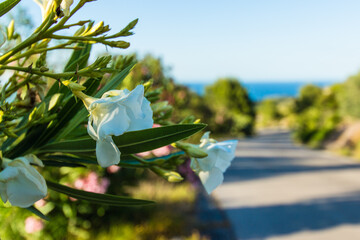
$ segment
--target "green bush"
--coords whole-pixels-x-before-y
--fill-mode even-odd
[[[331,132],[335,130],[338,124],[341,120],[341,117],[339,113],[339,103],[338,99],[339,91],[339,86],[337,85],[323,89],[310,85],[308,85],[301,89],[299,98],[297,99],[298,109],[294,134],[295,139],[312,147],[320,147],[322,143]]]
[[[208,122],[211,129],[216,133],[230,133],[234,135],[244,134],[248,136],[253,133],[255,113],[254,106],[246,90],[237,79],[231,78],[223,78],[216,81],[214,84],[207,87],[204,96],[205,101],[214,114],[213,118]]]
[[[339,88],[339,100],[341,113],[345,116],[353,118],[360,118],[360,107],[359,109],[360,103],[360,73],[357,73],[359,74],[350,77],[345,81],[342,87],[343,88]]]

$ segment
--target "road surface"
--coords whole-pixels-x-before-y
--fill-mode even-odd
[[[254,138],[241,140],[236,151],[236,157],[225,175],[225,182],[214,191],[213,195],[220,206],[225,212],[234,230],[237,239],[245,240],[266,239],[306,240],[310,239],[319,240],[360,239],[360,165],[355,160],[338,156],[328,152],[311,150],[293,144],[287,131],[266,131]]]

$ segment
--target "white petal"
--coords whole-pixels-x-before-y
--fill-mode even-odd
[[[6,185],[5,183],[1,183],[0,181],[0,196],[3,202],[6,203],[8,199],[7,196],[6,189]]]
[[[101,121],[97,127],[97,134],[99,138],[103,138],[107,136],[112,135],[118,136],[122,134],[126,131],[127,131],[130,125],[130,119],[128,116],[125,108],[119,104],[113,103],[111,107],[107,109],[108,111],[102,115],[102,117]]]
[[[197,160],[200,170],[205,171],[209,171],[213,168],[215,167],[216,161],[217,159],[215,155],[214,157],[214,152],[216,151],[207,151],[205,152],[209,155],[207,157],[203,158],[198,158]]]
[[[22,175],[12,180],[7,183],[7,196],[10,203],[14,206],[18,206],[24,208],[28,207],[32,205],[37,201],[46,196],[46,192],[44,193],[43,189],[39,189],[36,182],[33,182],[26,177],[25,175]]]
[[[214,140],[212,139],[210,139],[210,131],[208,131],[204,133],[200,140],[200,144],[199,147],[201,148],[205,148],[211,144],[212,144]]]
[[[196,158],[191,158],[190,167],[194,172],[199,172],[201,170],[198,162]]]
[[[90,116],[88,120],[87,129],[88,134],[92,137],[91,138],[95,140],[96,142],[98,139],[98,137],[96,132],[93,126],[92,116]]]
[[[144,99],[144,89],[143,85],[138,85],[134,90],[130,92],[126,98],[121,101],[121,104],[127,107],[128,111],[131,111],[135,119],[142,119],[144,118],[142,110],[142,104]]]
[[[199,177],[204,187],[208,194],[209,194],[217,187],[222,183],[224,178],[223,174],[221,170],[217,168],[214,168],[210,171],[200,171],[199,173]]]
[[[23,207],[28,207],[30,206],[40,199],[45,197],[47,194],[47,188],[45,180],[35,168],[33,168],[25,158],[19,158],[14,160],[10,163],[8,168],[11,167],[16,167],[20,173],[17,176],[6,183],[6,191],[8,199],[11,204],[15,206]]]
[[[41,167],[44,167],[44,164],[43,163],[36,155],[32,154],[28,154],[24,157],[28,162]]]
[[[23,174],[28,180],[33,182],[38,190],[40,192],[45,195],[42,197],[45,197],[47,193],[47,188],[46,183],[44,179],[40,173],[33,167],[30,165],[26,158],[18,158],[12,161],[14,167],[16,165],[18,166],[19,174]]]
[[[234,159],[235,155],[236,148],[238,141],[234,140],[229,140],[231,141],[226,141],[217,143],[214,145],[216,145],[215,149],[217,156],[217,160],[215,164],[215,166],[222,170],[224,173],[226,170],[230,165],[232,160]]]
[[[15,178],[19,173],[17,168],[13,167],[6,167],[5,169],[0,172],[0,181],[2,182],[6,182],[11,179]]]
[[[109,167],[109,166],[118,164],[120,161],[120,152],[110,136],[106,137],[108,138],[102,139],[98,139],[96,147],[96,152],[97,160],[100,166],[104,167]]]
[[[208,140],[210,135],[210,131],[206,131],[208,132],[205,132],[201,138],[200,142]]]
[[[61,3],[61,7],[63,10],[65,16],[69,16],[70,14],[70,7],[73,3],[73,0],[63,0]]]
[[[153,114],[152,110],[150,106],[150,103],[145,97],[142,102],[141,110],[143,115],[142,116],[141,118],[132,118],[128,131],[134,131],[141,130],[145,129],[152,128],[154,122],[153,119]],[[131,114],[128,115],[131,116]]]
[[[101,99],[102,98],[106,98],[110,97],[119,96],[123,97],[124,95],[124,91],[122,90],[111,90],[106,92],[102,95]]]

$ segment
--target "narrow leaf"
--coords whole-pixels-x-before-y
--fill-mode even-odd
[[[65,155],[47,155],[43,157],[40,158],[44,160],[49,160],[61,162],[65,162],[79,164],[97,164],[96,157],[93,161],[92,158],[86,158],[86,159],[81,157]]]
[[[31,206],[27,208],[26,209],[35,214],[39,217],[47,221],[50,221],[49,217],[46,216],[41,212],[33,206]]]
[[[87,167],[84,165],[76,163],[64,162],[49,160],[43,160],[44,165],[48,167]]]
[[[188,137],[205,128],[207,126],[204,124],[180,124],[176,125],[166,126],[163,127],[147,129],[141,131],[137,131],[129,132],[119,136],[113,138],[114,142],[119,148],[122,154],[130,154],[142,152],[152,150],[160,147],[165,146],[180,140]]]
[[[108,82],[96,93],[95,97],[99,98],[106,92],[110,90],[116,89],[121,83],[129,73],[135,64],[136,63],[133,63],[131,64],[119,73],[116,75]]]
[[[203,124],[180,124],[178,125],[174,125],[129,132],[125,133],[122,135],[113,137],[114,142],[119,148],[122,154],[132,154],[147,151],[171,144],[172,143],[188,137],[201,130],[207,125]],[[60,142],[49,144],[40,149],[39,152],[56,152],[69,153],[94,152],[96,147],[96,142],[90,138],[85,138],[87,139],[73,140]]]
[[[137,199],[126,197],[107,194],[101,194],[90,192],[75,189],[62,185],[49,181],[47,181],[47,186],[51,189],[60,193],[62,193],[74,198],[81,200],[90,201],[88,202],[106,205],[117,206],[142,206],[147,205],[154,204],[154,202],[145,200]]]
[[[20,2],[22,0],[6,0],[0,3],[0,17],[7,13],[8,12]]]
[[[64,72],[67,72],[79,70],[85,67],[88,61],[90,54],[91,48],[91,44],[79,43],[75,46],[77,47],[81,47],[81,49],[78,49],[74,50],[71,56],[64,69]],[[63,96],[68,96],[70,93],[66,87],[62,85],[59,85],[59,83],[55,81],[51,88],[49,90],[46,96],[48,98],[55,94],[56,93],[62,93],[65,95]]]

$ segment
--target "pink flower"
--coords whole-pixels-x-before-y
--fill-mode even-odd
[[[117,172],[122,168],[116,165],[113,165],[107,168],[107,172],[111,174],[117,173]]]
[[[80,189],[82,189],[85,183],[84,179],[77,179],[74,184],[75,188]]]
[[[99,193],[106,193],[107,189],[108,188],[110,184],[110,180],[107,178],[105,178],[99,179],[99,176],[94,172],[90,172],[86,177],[77,179],[74,184],[75,188],[86,191],[90,192]]]
[[[28,233],[32,233],[40,231],[44,228],[44,224],[41,220],[31,216],[27,218],[26,217],[25,224],[25,231]]]
[[[46,201],[43,199],[38,200],[36,203],[35,201],[35,206],[39,208],[45,206],[46,205]]]
[[[136,155],[140,157],[147,157],[151,155],[151,151],[147,151],[145,152],[137,153]]]
[[[100,193],[105,193],[108,188],[110,184],[110,180],[107,178],[103,178],[100,183],[100,189],[99,187]]]
[[[170,154],[171,153],[171,149],[169,145],[167,146],[165,146],[152,150],[153,155],[155,155],[157,157],[165,156]]]
[[[171,153],[171,147],[172,146],[168,145],[166,146],[165,146],[149,151],[138,153],[135,155],[142,157],[147,157],[151,155],[152,154],[156,157],[160,157],[168,155]],[[161,127],[161,125],[157,124],[153,124],[153,128]]]

